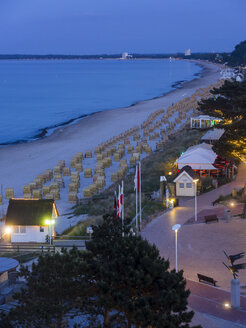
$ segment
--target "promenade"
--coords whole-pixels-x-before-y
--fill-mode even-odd
[[[241,296],[241,309],[236,309],[224,307],[226,303],[230,303],[230,292],[220,289],[201,283],[188,280],[187,283],[187,288],[190,289],[191,293],[189,297],[189,305],[195,312],[204,313],[208,315],[228,321],[237,324],[242,325],[246,327],[246,298]]]
[[[197,282],[197,272],[214,278],[217,282],[218,288],[216,288],[215,295],[220,291],[228,292],[230,289],[230,282],[232,278],[232,274],[225,267],[222,262],[228,263],[223,250],[230,254],[246,251],[246,220],[237,217],[233,217],[227,221],[222,219],[217,222],[207,224],[203,223],[191,224],[185,224],[190,218],[194,217],[194,198],[183,201],[182,206],[166,211],[147,225],[142,232],[142,236],[152,243],[156,245],[160,251],[161,256],[170,260],[170,267],[174,269],[175,263],[175,235],[172,230],[172,226],[177,223],[181,225],[178,235],[178,268],[184,270],[184,275],[188,282],[188,286],[191,290],[190,305],[195,310],[216,315],[210,312],[210,308],[214,309],[214,299],[208,291],[213,287],[200,288],[205,285]],[[238,190],[244,186],[246,179],[246,164],[240,164],[236,180],[228,184],[222,186],[210,192],[198,196],[198,217],[200,212],[204,213],[217,210],[212,204],[220,195],[229,195],[234,187]],[[246,286],[246,273],[243,269],[239,275],[242,290],[240,295],[244,295],[244,290],[242,287]],[[220,306],[220,310],[217,315],[222,318],[225,318],[224,309]],[[223,296],[218,303],[221,304],[224,300]],[[246,312],[242,312],[242,316],[246,318]],[[240,262],[246,262],[246,258]],[[242,311],[246,311],[246,307]],[[246,319],[244,323],[246,326]]]

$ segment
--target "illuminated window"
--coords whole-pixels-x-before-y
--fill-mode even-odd
[[[179,183],[179,187],[182,188],[184,188],[184,183]]]

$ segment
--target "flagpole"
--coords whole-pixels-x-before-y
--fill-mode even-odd
[[[137,182],[136,189],[136,230],[138,234],[138,184]],[[136,174],[138,171],[138,167],[136,163]]]
[[[122,235],[124,238],[124,183],[122,179]]]
[[[121,189],[119,184],[119,192],[118,196],[119,208],[119,217],[121,217],[121,206],[120,201]]]
[[[140,213],[140,217],[139,230],[141,229],[142,217],[141,201],[141,162],[139,162],[139,187],[140,185],[139,192],[139,201]]]

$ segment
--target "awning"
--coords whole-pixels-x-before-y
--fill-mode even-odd
[[[182,169],[185,165],[189,165],[194,170],[217,170],[217,168],[215,168],[212,164],[206,163],[187,163],[185,164],[181,163],[179,164],[178,162],[178,169]]]
[[[205,135],[200,139],[202,140],[219,140],[223,134],[225,130],[223,129],[215,129],[207,131]]]

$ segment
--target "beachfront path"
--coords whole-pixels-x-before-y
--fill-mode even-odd
[[[188,279],[197,281],[197,272],[211,277],[218,281],[218,286],[229,290],[230,286],[231,274],[224,266],[222,262],[226,260],[223,250],[230,254],[234,254],[238,252],[246,251],[246,220],[238,218],[233,218],[228,221],[221,221],[209,224],[202,223],[198,224],[184,225],[187,220],[194,216],[194,199],[189,199],[183,203],[182,207],[178,207],[165,212],[147,225],[142,232],[142,236],[150,242],[155,244],[164,258],[169,258],[171,268],[175,267],[175,237],[171,227],[177,223],[181,224],[181,228],[178,233],[178,263],[179,269],[184,269],[184,276]],[[198,213],[203,210],[210,209],[214,209],[211,203],[221,195],[230,194],[233,188],[239,189],[243,187],[246,180],[246,164],[240,164],[238,174],[236,180],[212,191],[198,196]],[[246,285],[246,273],[244,269],[239,276],[242,285]]]

